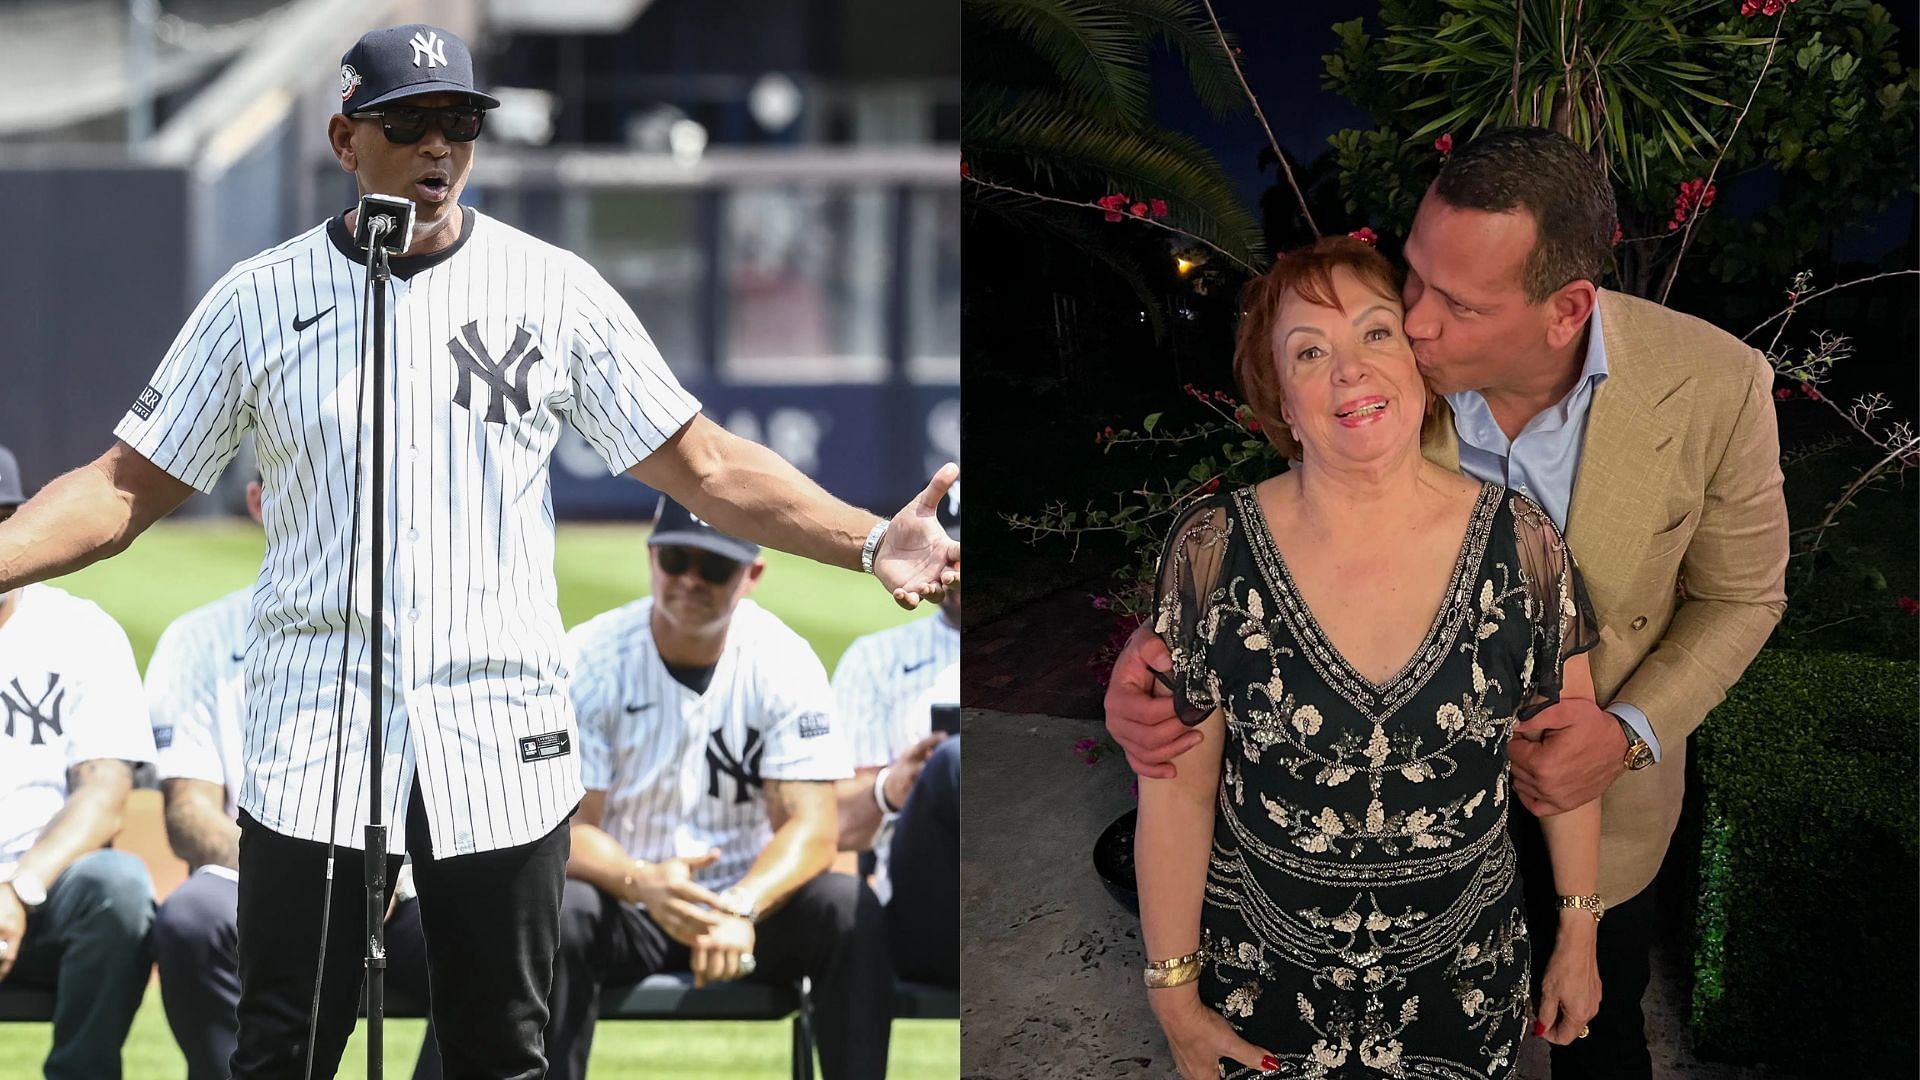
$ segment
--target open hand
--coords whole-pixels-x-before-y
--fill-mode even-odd
[[[1104,701],[1107,731],[1124,750],[1130,767],[1142,777],[1169,780],[1178,774],[1172,760],[1203,741],[1200,732],[1179,722],[1171,695],[1153,674],[1171,671],[1172,658],[1164,642],[1144,624],[1135,630],[1116,660]]]
[[[960,544],[949,538],[936,513],[941,501],[960,477],[959,465],[949,462],[937,471],[923,491],[893,517],[874,557],[874,572],[902,608],[913,609],[923,599],[939,601],[949,586],[957,585],[960,578]]]

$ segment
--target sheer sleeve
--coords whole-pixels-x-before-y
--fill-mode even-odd
[[[1594,611],[1570,551],[1548,515],[1534,502],[1516,494],[1511,501],[1519,562],[1527,590],[1527,612],[1532,622],[1532,648],[1529,660],[1529,690],[1519,716],[1524,721],[1560,700],[1566,661],[1595,647],[1599,640]]]
[[[1172,529],[1159,562],[1153,628],[1172,654],[1171,688],[1180,720],[1191,727],[1202,722],[1219,706],[1219,681],[1210,664],[1209,649],[1220,620],[1215,605],[1222,563],[1230,539],[1231,521],[1224,498],[1209,500],[1185,514]]]

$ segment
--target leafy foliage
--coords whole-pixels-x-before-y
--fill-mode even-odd
[[[1696,238],[1714,275],[1727,283],[1786,276],[1839,225],[1884,205],[1910,183],[1920,74],[1900,61],[1896,29],[1884,7],[1861,0],[1801,0],[1777,20],[1744,17],[1729,0],[1583,2],[1573,0],[1411,0],[1384,0],[1377,37],[1359,20],[1337,25],[1338,49],[1324,58],[1324,84],[1365,108],[1377,121],[1375,131],[1340,131],[1332,139],[1350,209],[1367,205],[1383,226],[1403,233],[1440,161],[1431,144],[1442,133],[1460,142],[1489,126],[1519,123],[1559,129],[1606,161],[1618,185],[1626,241],[1620,251],[1620,286],[1650,296],[1680,248],[1666,225],[1680,183],[1707,175],[1724,152],[1718,183],[1764,174],[1778,190],[1767,209],[1747,222],[1724,212],[1706,217]],[[1727,138],[1750,95],[1753,101],[1736,138]]]

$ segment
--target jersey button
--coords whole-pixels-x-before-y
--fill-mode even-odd
[[[409,541],[416,541],[419,535],[416,529],[408,529],[406,536]]]
[[[419,618],[419,612],[417,608],[410,608],[407,614],[409,621],[413,622],[417,622]]]

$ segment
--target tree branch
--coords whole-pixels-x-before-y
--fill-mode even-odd
[[[1778,44],[1786,10],[1784,6],[1776,17],[1776,22],[1762,66],[1748,97],[1726,139],[1722,140],[1715,160],[1707,175],[1702,200],[1706,190],[1711,190],[1719,167],[1747,115],[1768,72]],[[1679,249],[1671,265],[1658,302],[1665,305],[1691,241],[1697,221],[1704,215],[1705,207],[1697,203],[1689,215]]]
[[[973,176],[962,178],[967,182],[1027,199],[1100,212],[1104,215],[1111,212],[1097,203],[1077,201],[1025,190],[989,181]],[[1150,217],[1137,217],[1125,213],[1125,218],[1154,226],[1206,246],[1251,274],[1258,275],[1261,271],[1218,245],[1200,236]]]
[[[1313,217],[1303,193],[1276,139],[1255,95],[1246,80],[1237,59],[1233,54],[1210,0],[1202,0],[1213,28],[1240,84],[1264,130],[1275,154],[1279,168],[1296,197],[1300,209],[1311,230],[1318,239],[1322,234]]]

